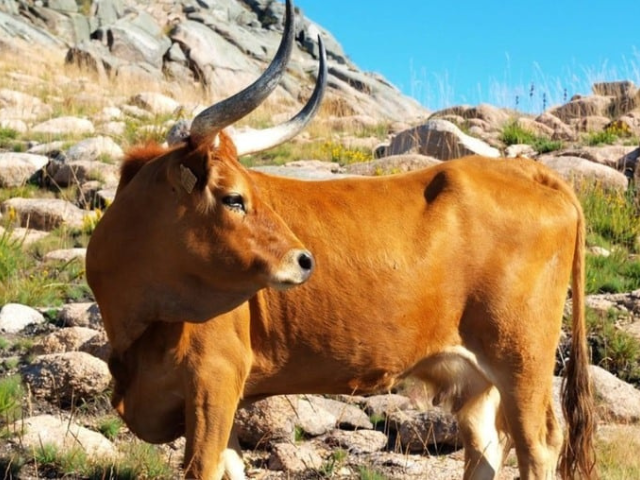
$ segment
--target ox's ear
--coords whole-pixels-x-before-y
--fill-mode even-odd
[[[192,150],[179,158],[175,168],[171,168],[170,179],[171,183],[178,189],[190,194],[196,191],[202,191],[209,184],[211,175],[216,175],[212,168],[210,159],[211,153],[209,149],[202,148]]]
[[[235,129],[232,127],[231,127],[218,133],[214,142],[214,147],[212,151],[212,159],[224,162],[239,162],[237,150],[233,140],[232,133]]]

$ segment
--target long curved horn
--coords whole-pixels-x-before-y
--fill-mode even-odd
[[[272,148],[293,138],[307,125],[314,116],[319,108],[323,97],[327,81],[327,72],[326,53],[322,38],[318,36],[320,62],[318,75],[312,95],[302,110],[292,118],[284,123],[267,129],[233,133],[232,138],[236,148],[238,156],[246,155],[263,151]]]
[[[292,51],[294,38],[293,17],[293,9],[291,0],[286,0],[286,9],[284,33],[275,56],[271,63],[261,76],[252,84],[240,92],[228,98],[209,107],[196,116],[191,124],[190,137],[192,145],[198,145],[211,142],[218,132],[247,115],[259,106],[276,88],[284,73]]]

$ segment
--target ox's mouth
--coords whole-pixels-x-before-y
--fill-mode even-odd
[[[274,289],[278,291],[286,291],[291,289],[304,283],[304,281],[302,282],[271,282],[269,283],[269,287]]]

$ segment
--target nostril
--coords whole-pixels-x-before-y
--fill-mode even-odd
[[[302,252],[298,257],[298,263],[301,268],[308,271],[312,270],[314,266],[314,260],[311,254],[307,252]]]

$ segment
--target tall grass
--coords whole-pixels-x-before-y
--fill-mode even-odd
[[[148,479],[169,480],[175,478],[176,472],[164,458],[159,447],[135,440],[124,444],[118,459],[99,459],[91,457],[80,447],[64,449],[52,444],[43,444],[33,450],[31,458],[20,458],[18,463],[15,455],[5,458],[0,458],[0,468],[5,467],[5,471],[10,470],[13,475],[18,476],[23,465],[30,461],[38,474],[38,478],[81,478],[91,480],[116,479],[123,480]],[[17,465],[11,465],[12,461]]]
[[[22,407],[22,400],[23,394],[22,381],[20,375],[14,375],[0,379],[0,425],[6,425],[11,423],[18,419],[20,415]]]
[[[615,190],[608,190],[592,186],[586,186],[580,189],[579,197],[584,211],[587,223],[587,239],[590,244],[609,248],[614,245],[621,246],[631,253],[640,253],[640,221],[638,221],[640,210],[635,201],[633,190],[622,192]]]
[[[584,211],[587,227],[587,243],[591,246],[600,246],[610,251],[610,255],[587,255],[586,293],[625,292],[640,288],[640,259],[636,256],[640,251],[640,213],[632,191],[624,192],[603,189],[596,186],[586,186],[580,189],[579,197]]]

